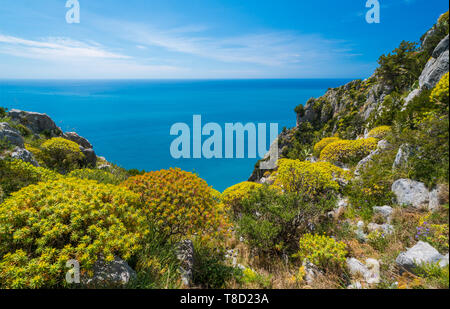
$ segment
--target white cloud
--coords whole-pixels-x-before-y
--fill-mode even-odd
[[[12,36],[0,35],[0,53],[8,54],[14,56],[36,59],[43,59],[54,60],[64,58],[68,58],[66,59],[77,57],[78,59],[85,58],[116,59],[128,59],[131,57],[103,50],[100,44],[94,42],[86,43],[69,39],[70,38],[56,38],[50,37],[40,41],[30,40]]]

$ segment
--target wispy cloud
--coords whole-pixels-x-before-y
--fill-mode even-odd
[[[285,31],[272,31],[224,37],[211,37],[204,34],[206,27],[194,26],[177,29],[162,30],[143,25],[116,22],[113,28],[122,30],[121,35],[123,39],[129,40],[140,46],[151,46],[163,48],[170,52],[181,53],[214,60],[231,63],[246,63],[267,66],[281,66],[318,61],[335,57],[349,57],[356,55],[349,44],[341,41],[324,39],[317,35],[303,35]]]
[[[64,58],[71,58],[75,57],[80,58],[120,59],[129,59],[130,57],[121,54],[110,52],[102,48],[102,46],[95,42],[86,43],[66,38],[55,38],[51,37],[43,39],[39,41],[25,39],[13,36],[0,35],[0,53],[21,57],[36,59],[47,59],[54,60]]]

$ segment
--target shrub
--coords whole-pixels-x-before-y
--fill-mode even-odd
[[[222,203],[235,214],[239,213],[241,210],[241,202],[244,198],[248,197],[251,192],[257,189],[262,187],[263,185],[257,183],[251,182],[243,182],[232,186],[228,188],[222,193],[221,198]]]
[[[274,184],[289,192],[300,192],[312,198],[322,195],[325,196],[329,193],[339,190],[339,184],[335,178],[343,178],[349,181],[352,175],[348,172],[327,162],[319,162],[313,163],[306,161],[302,161],[286,159],[281,159],[278,163],[279,166],[277,178]]]
[[[207,185],[205,181],[192,173],[183,171],[179,169],[171,169],[147,173],[143,175],[131,177],[122,184],[132,191],[140,194],[145,204],[144,209],[150,220],[155,221],[158,226],[165,232],[175,237],[194,235],[202,236],[207,238],[224,236],[228,228],[223,208],[219,206],[218,199],[218,193]]]
[[[80,149],[78,144],[60,137],[56,137],[46,141],[42,144],[42,148],[40,153],[36,154],[45,164],[49,168],[56,170],[61,173],[65,174],[81,166],[81,162],[84,158],[84,156]]]
[[[319,217],[333,208],[335,201],[332,199],[312,202],[307,200],[301,195],[294,193],[288,193],[282,194],[276,189],[268,186],[264,186],[250,193],[249,197],[242,201],[242,215],[238,218],[238,234],[242,236],[251,247],[264,254],[276,253],[280,253],[293,248],[297,239],[298,234],[306,233],[309,229],[310,225],[316,223]]]
[[[299,241],[299,251],[293,256],[298,258],[302,261],[306,260],[326,271],[329,270],[333,271],[342,269],[345,264],[347,253],[346,246],[343,242],[339,242],[330,237],[323,235],[319,235],[305,234]]]
[[[240,278],[242,275],[242,271],[238,268],[227,265],[224,253],[221,251],[216,249],[203,246],[196,243],[194,257],[195,262],[193,272],[193,283],[197,286],[209,289],[220,289],[226,287],[227,282],[235,278]]]
[[[75,178],[65,178],[29,186],[16,193],[0,205],[0,288],[46,288],[67,286],[64,278],[66,271],[66,262],[71,259],[75,259],[80,263],[82,275],[91,275],[90,269],[101,254],[109,262],[117,255],[126,260],[139,248],[139,242],[144,233],[145,216],[139,211],[140,205],[139,196],[123,188]]]
[[[417,228],[417,233],[415,237],[417,240],[421,240],[429,243],[439,251],[442,252],[447,252],[449,249],[449,224],[434,224],[430,222],[430,218],[431,214],[428,214],[420,219],[419,224]]]
[[[448,72],[442,76],[439,82],[433,90],[430,96],[431,101],[436,102],[442,103],[446,105],[448,108],[449,102],[449,74]]]
[[[79,169],[73,171],[68,174],[68,177],[74,177],[82,179],[90,180],[94,180],[100,183],[109,184],[113,184],[117,185],[123,181],[123,179],[119,178],[115,175],[109,172],[97,169]]]
[[[42,181],[47,181],[56,179],[61,176],[53,171],[46,169],[42,167],[36,167],[29,163],[19,160],[0,160],[0,185],[3,189],[5,195],[7,196],[14,192],[18,191],[22,188],[32,184],[35,184]]]
[[[392,130],[390,126],[380,126],[373,129],[368,133],[368,137],[372,137],[378,139],[382,139],[384,138],[392,132]]]
[[[319,157],[322,150],[329,144],[340,140],[340,138],[336,137],[326,137],[328,138],[324,138],[316,144],[315,145],[313,150],[314,152],[314,156]]]
[[[336,163],[337,162],[346,163],[350,164],[358,162],[371,153],[371,151],[376,150],[378,142],[376,138],[371,137],[366,139],[350,140],[341,140],[327,145],[322,151],[320,155],[320,159],[327,161]]]

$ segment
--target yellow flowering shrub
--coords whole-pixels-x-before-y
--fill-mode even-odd
[[[122,182],[122,180],[115,175],[109,172],[97,169],[91,169],[87,168],[85,169],[78,169],[73,171],[68,174],[68,177],[74,177],[82,179],[93,180],[95,180],[100,183],[109,184],[116,184],[116,185]]]
[[[192,173],[183,171],[179,169],[170,169],[146,173],[147,174],[131,177],[124,182],[123,185],[133,191],[141,195],[144,202],[144,210],[151,220],[155,222],[163,231],[173,236],[183,236],[196,235],[203,236],[207,239],[222,236],[227,232],[228,226],[223,208],[219,204],[218,195],[217,191],[213,189],[202,179]]]
[[[251,192],[257,189],[262,187],[262,184],[251,182],[243,182],[232,186],[228,188],[222,193],[221,198],[222,203],[229,209],[236,213],[240,211],[241,206],[240,206],[242,199],[248,197]]]
[[[318,267],[322,268],[324,270],[338,270],[343,268],[345,264],[347,254],[348,254],[345,243],[339,242],[332,238],[325,235],[319,235],[305,234],[299,241],[299,251],[293,256],[298,258],[302,261],[307,260]]]
[[[326,137],[328,138],[324,138],[316,144],[315,145],[313,149],[314,156],[319,157],[322,150],[329,144],[340,140],[340,138],[336,137]]]
[[[0,160],[0,185],[3,189],[5,195],[7,195],[31,184],[35,184],[41,181],[45,181],[57,179],[57,178],[62,176],[55,172],[45,168],[41,167],[36,167],[29,163],[27,163],[21,160],[11,160],[13,161]]]
[[[146,219],[140,209],[140,196],[124,188],[75,178],[62,178],[57,180],[29,186],[14,194],[0,205],[0,288],[45,288],[65,286],[66,261],[76,259],[80,264],[82,275],[92,275],[91,268],[100,255],[105,257],[105,261],[112,261],[115,255],[126,260],[139,249],[140,241],[145,233]]]
[[[388,134],[390,134],[392,130],[391,126],[380,126],[373,129],[368,133],[368,137],[372,137],[377,139],[381,139],[385,138]]]
[[[449,104],[449,74],[448,72],[442,76],[439,82],[433,90],[430,96],[431,101]]]
[[[342,140],[328,144],[322,151],[320,155],[320,159],[331,162],[351,163],[355,163],[359,161],[368,155],[377,148],[378,140],[372,137],[366,139],[350,140]]]
[[[344,170],[327,162],[318,162],[312,163],[307,161],[303,161],[287,159],[281,159],[278,163],[278,173],[277,178],[274,184],[289,192],[300,192],[312,197],[315,196],[333,191],[337,191],[339,188],[339,183],[335,180],[338,178],[342,178],[346,180],[350,180],[351,176],[350,172]]]
[[[428,213],[428,214],[420,218],[418,227],[417,228],[417,232],[415,238],[429,243],[441,252],[447,252],[449,249],[449,224],[436,224],[432,223],[430,219],[433,213]]]
[[[69,172],[80,167],[81,163],[84,158],[84,154],[80,151],[79,145],[74,142],[68,140],[60,137],[56,137],[48,140],[44,142],[41,146],[40,152],[36,154],[39,160],[41,160],[47,167],[58,171],[59,172],[64,174]]]

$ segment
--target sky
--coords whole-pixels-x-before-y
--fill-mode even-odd
[[[239,79],[262,78],[360,78],[370,77],[376,67],[379,56],[392,50],[403,40],[418,41],[421,35],[433,25],[441,14],[448,10],[448,0],[380,0],[380,23],[366,23],[366,0],[275,0],[78,0],[80,7],[80,23],[66,23],[66,0],[0,0],[0,79]]]

